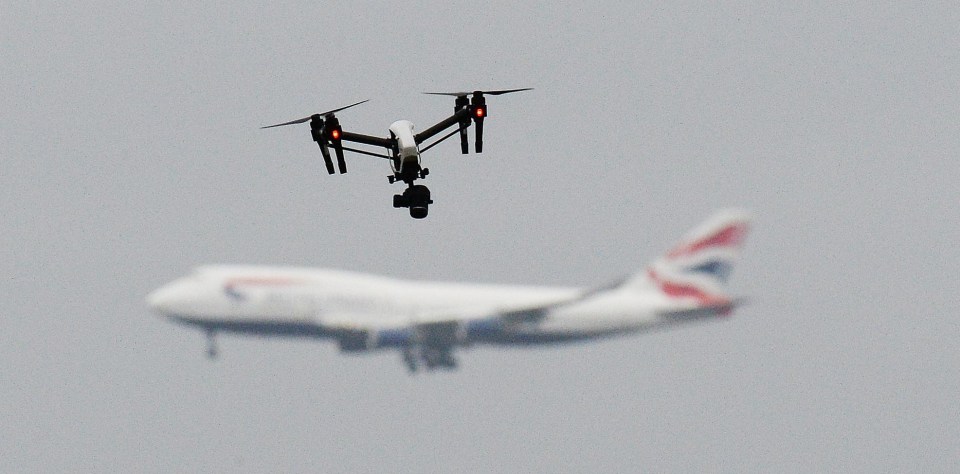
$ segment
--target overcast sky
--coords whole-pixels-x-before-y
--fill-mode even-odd
[[[786,5],[781,2],[488,2],[283,2],[153,6],[128,2],[14,3],[0,5],[0,296],[0,472],[486,472],[824,472],[951,472],[958,464],[960,370],[958,308],[960,137],[960,6],[855,2]],[[720,206],[749,208],[757,221],[732,280],[733,291],[751,300],[729,320],[596,343],[536,349],[474,349],[460,353],[461,370],[408,376],[395,352],[355,358],[323,342],[220,337],[221,359],[207,361],[202,334],[152,316],[142,300],[149,291],[205,262],[337,267],[409,278],[593,286],[635,271]],[[426,153],[435,204],[423,222],[394,209],[384,161],[351,155],[348,175],[329,177],[306,127],[258,128],[366,99],[371,102],[339,114],[345,129],[380,135],[396,119],[410,119],[422,129],[452,112],[452,101],[419,92],[534,87],[533,92],[490,98],[484,154],[462,156],[454,139]]]

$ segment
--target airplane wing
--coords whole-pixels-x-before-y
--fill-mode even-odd
[[[449,311],[440,311],[416,314],[414,319],[415,325],[452,324],[457,324],[467,320],[488,319],[499,319],[508,323],[534,322],[543,318],[545,314],[551,310],[567,305],[583,301],[597,294],[619,287],[625,279],[602,286],[585,290],[569,297],[559,298],[539,304],[514,306],[507,307],[494,305],[477,307],[465,310]]]
[[[416,314],[413,319],[413,326],[422,342],[442,346],[453,346],[464,336],[457,333],[464,331],[464,322],[474,322],[500,328],[541,321],[551,311],[565,306],[583,301],[603,292],[620,287],[622,279],[611,284],[585,290],[571,297],[557,299],[540,304],[514,307],[486,306],[463,310],[453,310]]]

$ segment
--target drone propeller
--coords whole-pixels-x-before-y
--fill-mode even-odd
[[[320,147],[325,166],[329,174],[334,174],[333,162],[329,152],[329,146],[333,147],[336,154],[338,169],[341,174],[346,173],[346,167],[341,140],[342,132],[339,121],[334,113],[350,108],[368,101],[368,99],[350,105],[300,119],[278,124],[262,127],[263,129],[303,123],[309,121],[311,129],[311,135],[313,139]]]
[[[328,117],[336,113],[341,111],[369,101],[369,99],[362,101],[346,106],[318,114],[316,114],[303,118],[283,123],[267,126],[261,127],[261,129],[265,129],[296,124],[304,123],[314,118],[319,117]]]
[[[424,92],[424,94],[433,95],[439,95],[459,97],[463,96],[467,96],[472,94],[477,95],[499,95],[516,92],[531,90],[534,88],[520,88],[518,89],[497,90],[487,91],[483,91],[479,90],[471,92]]]
[[[330,115],[355,106],[358,105],[362,104],[369,101],[371,99],[365,99],[367,100],[360,101],[353,104],[349,105],[320,114],[325,116]]]
[[[451,96],[456,97],[455,113],[459,113],[462,110],[469,108],[470,116],[463,118],[460,122],[460,129],[461,151],[464,155],[468,153],[468,148],[466,128],[470,124],[471,118],[476,127],[475,151],[482,154],[483,144],[483,128],[484,118],[488,115],[486,106],[485,95],[490,95],[494,96],[499,95],[523,91],[532,90],[532,88],[519,88],[517,89],[494,90],[488,91],[477,90],[472,92],[424,92],[424,94],[433,95]],[[469,103],[467,97],[471,96]]]

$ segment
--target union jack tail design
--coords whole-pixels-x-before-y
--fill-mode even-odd
[[[726,283],[749,229],[750,219],[747,213],[740,210],[729,209],[720,211],[692,231],[677,245],[646,268],[644,272],[634,277],[631,282],[647,290],[654,290],[679,303],[692,303],[698,306],[721,306],[733,303],[726,292]]]

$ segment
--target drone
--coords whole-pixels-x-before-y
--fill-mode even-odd
[[[336,113],[364,103],[370,99],[336,109],[287,122],[260,127],[264,129],[310,122],[312,140],[318,144],[328,173],[332,175],[335,171],[330,149],[334,150],[339,174],[346,173],[345,151],[386,159],[390,161],[392,174],[388,176],[389,183],[403,182],[408,186],[402,194],[393,195],[393,208],[408,208],[411,218],[420,219],[427,217],[429,205],[433,203],[428,187],[414,182],[427,177],[429,169],[421,166],[421,154],[459,132],[462,154],[469,154],[467,130],[472,124],[476,125],[474,149],[476,153],[483,153],[483,123],[488,114],[485,95],[494,96],[523,91],[532,90],[532,88],[465,92],[428,92],[424,94],[455,97],[454,114],[419,133],[414,133],[414,124],[407,120],[398,120],[390,125],[388,138],[343,131]],[[387,149],[386,154],[344,146],[343,141]],[[456,128],[435,141],[421,148],[423,144],[452,127]]]

